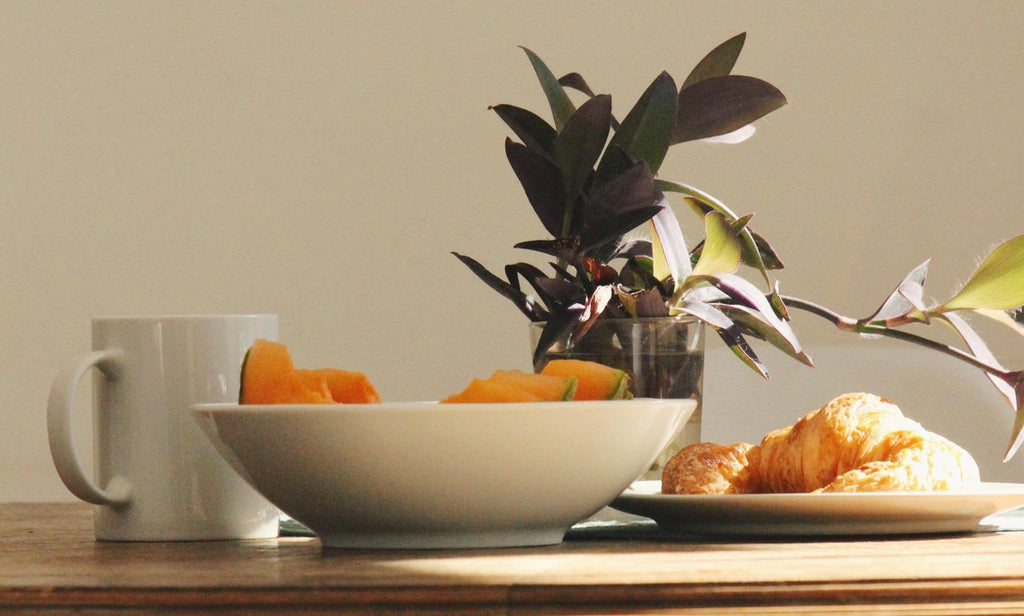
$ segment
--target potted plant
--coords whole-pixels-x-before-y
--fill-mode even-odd
[[[577,72],[557,78],[539,56],[524,48],[549,104],[553,123],[526,109],[506,104],[491,107],[518,139],[506,138],[504,150],[532,208],[551,237],[514,244],[552,259],[549,272],[525,261],[506,265],[502,278],[469,256],[453,253],[487,284],[514,303],[533,324],[534,365],[540,367],[552,353],[585,354],[600,361],[619,362],[624,352],[650,352],[634,326],[645,322],[676,323],[674,333],[659,334],[655,345],[684,349],[675,361],[647,357],[649,371],[676,377],[699,360],[704,326],[714,331],[743,362],[765,377],[768,372],[748,341],[761,339],[801,362],[812,365],[789,322],[789,309],[801,309],[831,321],[840,331],[896,338],[948,354],[983,370],[1017,414],[1006,457],[1011,457],[1024,440],[1024,371],[1004,369],[963,315],[967,313],[993,320],[1024,337],[1019,308],[1024,304],[1024,234],[998,245],[954,296],[941,304],[927,304],[923,291],[928,261],[911,271],[871,316],[853,319],[813,302],[780,294],[772,275],[784,265],[767,240],[750,228],[751,215],[738,215],[715,197],[693,186],[657,176],[670,147],[693,140],[742,141],[754,133],[751,123],[786,104],[786,97],[769,82],[732,72],[746,38],[741,33],[711,50],[679,84],[666,72],[660,73],[620,121],[613,115],[611,95],[596,94]],[[667,197],[678,196],[702,220],[703,238],[689,247]],[[965,343],[962,349],[907,330],[906,325],[948,325]],[[689,376],[691,395],[699,398],[699,371]],[[572,101],[570,89],[585,100],[578,106]]]

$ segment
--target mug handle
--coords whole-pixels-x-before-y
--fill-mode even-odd
[[[131,484],[121,476],[114,477],[105,489],[100,488],[88,478],[79,458],[71,433],[71,416],[74,394],[81,379],[89,369],[95,367],[101,371],[109,381],[116,381],[119,374],[119,363],[124,354],[121,349],[114,348],[85,354],[66,364],[56,377],[49,394],[47,418],[50,450],[57,471],[65,486],[77,497],[92,504],[118,506],[130,502]]]

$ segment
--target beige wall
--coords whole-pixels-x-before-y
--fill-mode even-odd
[[[50,466],[43,416],[49,381],[63,359],[88,349],[90,316],[121,313],[274,312],[281,316],[281,334],[300,364],[348,367],[369,372],[386,399],[436,398],[497,367],[528,366],[526,324],[514,308],[489,291],[448,253],[458,249],[495,266],[523,257],[510,244],[542,235],[503,157],[504,127],[486,106],[504,101],[542,110],[542,100],[519,44],[535,49],[558,72],[581,70],[596,89],[613,93],[620,114],[662,68],[681,78],[705,51],[739,31],[750,33],[737,71],[766,78],[787,93],[791,105],[761,121],[756,138],[736,148],[691,144],[673,150],[662,174],[702,186],[741,212],[756,212],[755,227],[772,239],[788,264],[782,290],[819,299],[859,316],[870,311],[905,272],[932,256],[931,293],[944,297],[993,243],[1024,230],[1021,103],[1024,99],[1024,2],[564,2],[0,2],[0,357],[0,500],[69,499]],[[1007,434],[957,406],[962,430],[1001,448]],[[716,424],[742,411],[723,403],[735,385],[705,403]],[[778,421],[791,419],[786,390],[772,389]],[[810,326],[806,343],[834,342],[841,335]],[[739,374],[738,389],[759,391],[755,376]],[[88,413],[82,408],[82,441],[87,449]],[[789,361],[770,353],[770,366]],[[927,377],[913,386],[928,391]]]

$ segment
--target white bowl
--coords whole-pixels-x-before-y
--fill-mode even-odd
[[[206,404],[193,407],[194,415],[219,452],[248,482],[285,513],[315,531],[324,547],[425,548],[545,545],[560,543],[569,527],[606,506],[634,481],[685,423],[696,407],[693,400],[637,400],[483,404],[387,403],[376,405],[266,405]]]

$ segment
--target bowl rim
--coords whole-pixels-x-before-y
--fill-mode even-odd
[[[624,400],[587,400],[477,403],[457,403],[443,404],[437,401],[392,401],[377,403],[297,404],[240,404],[235,402],[191,404],[189,409],[196,414],[247,414],[251,415],[274,414],[313,414],[336,413],[386,413],[440,411],[447,413],[493,412],[500,410],[518,412],[542,409],[552,411],[586,408],[595,410],[608,409],[660,407],[675,404],[696,406],[696,400],[689,398],[668,399],[660,398],[633,398]]]

